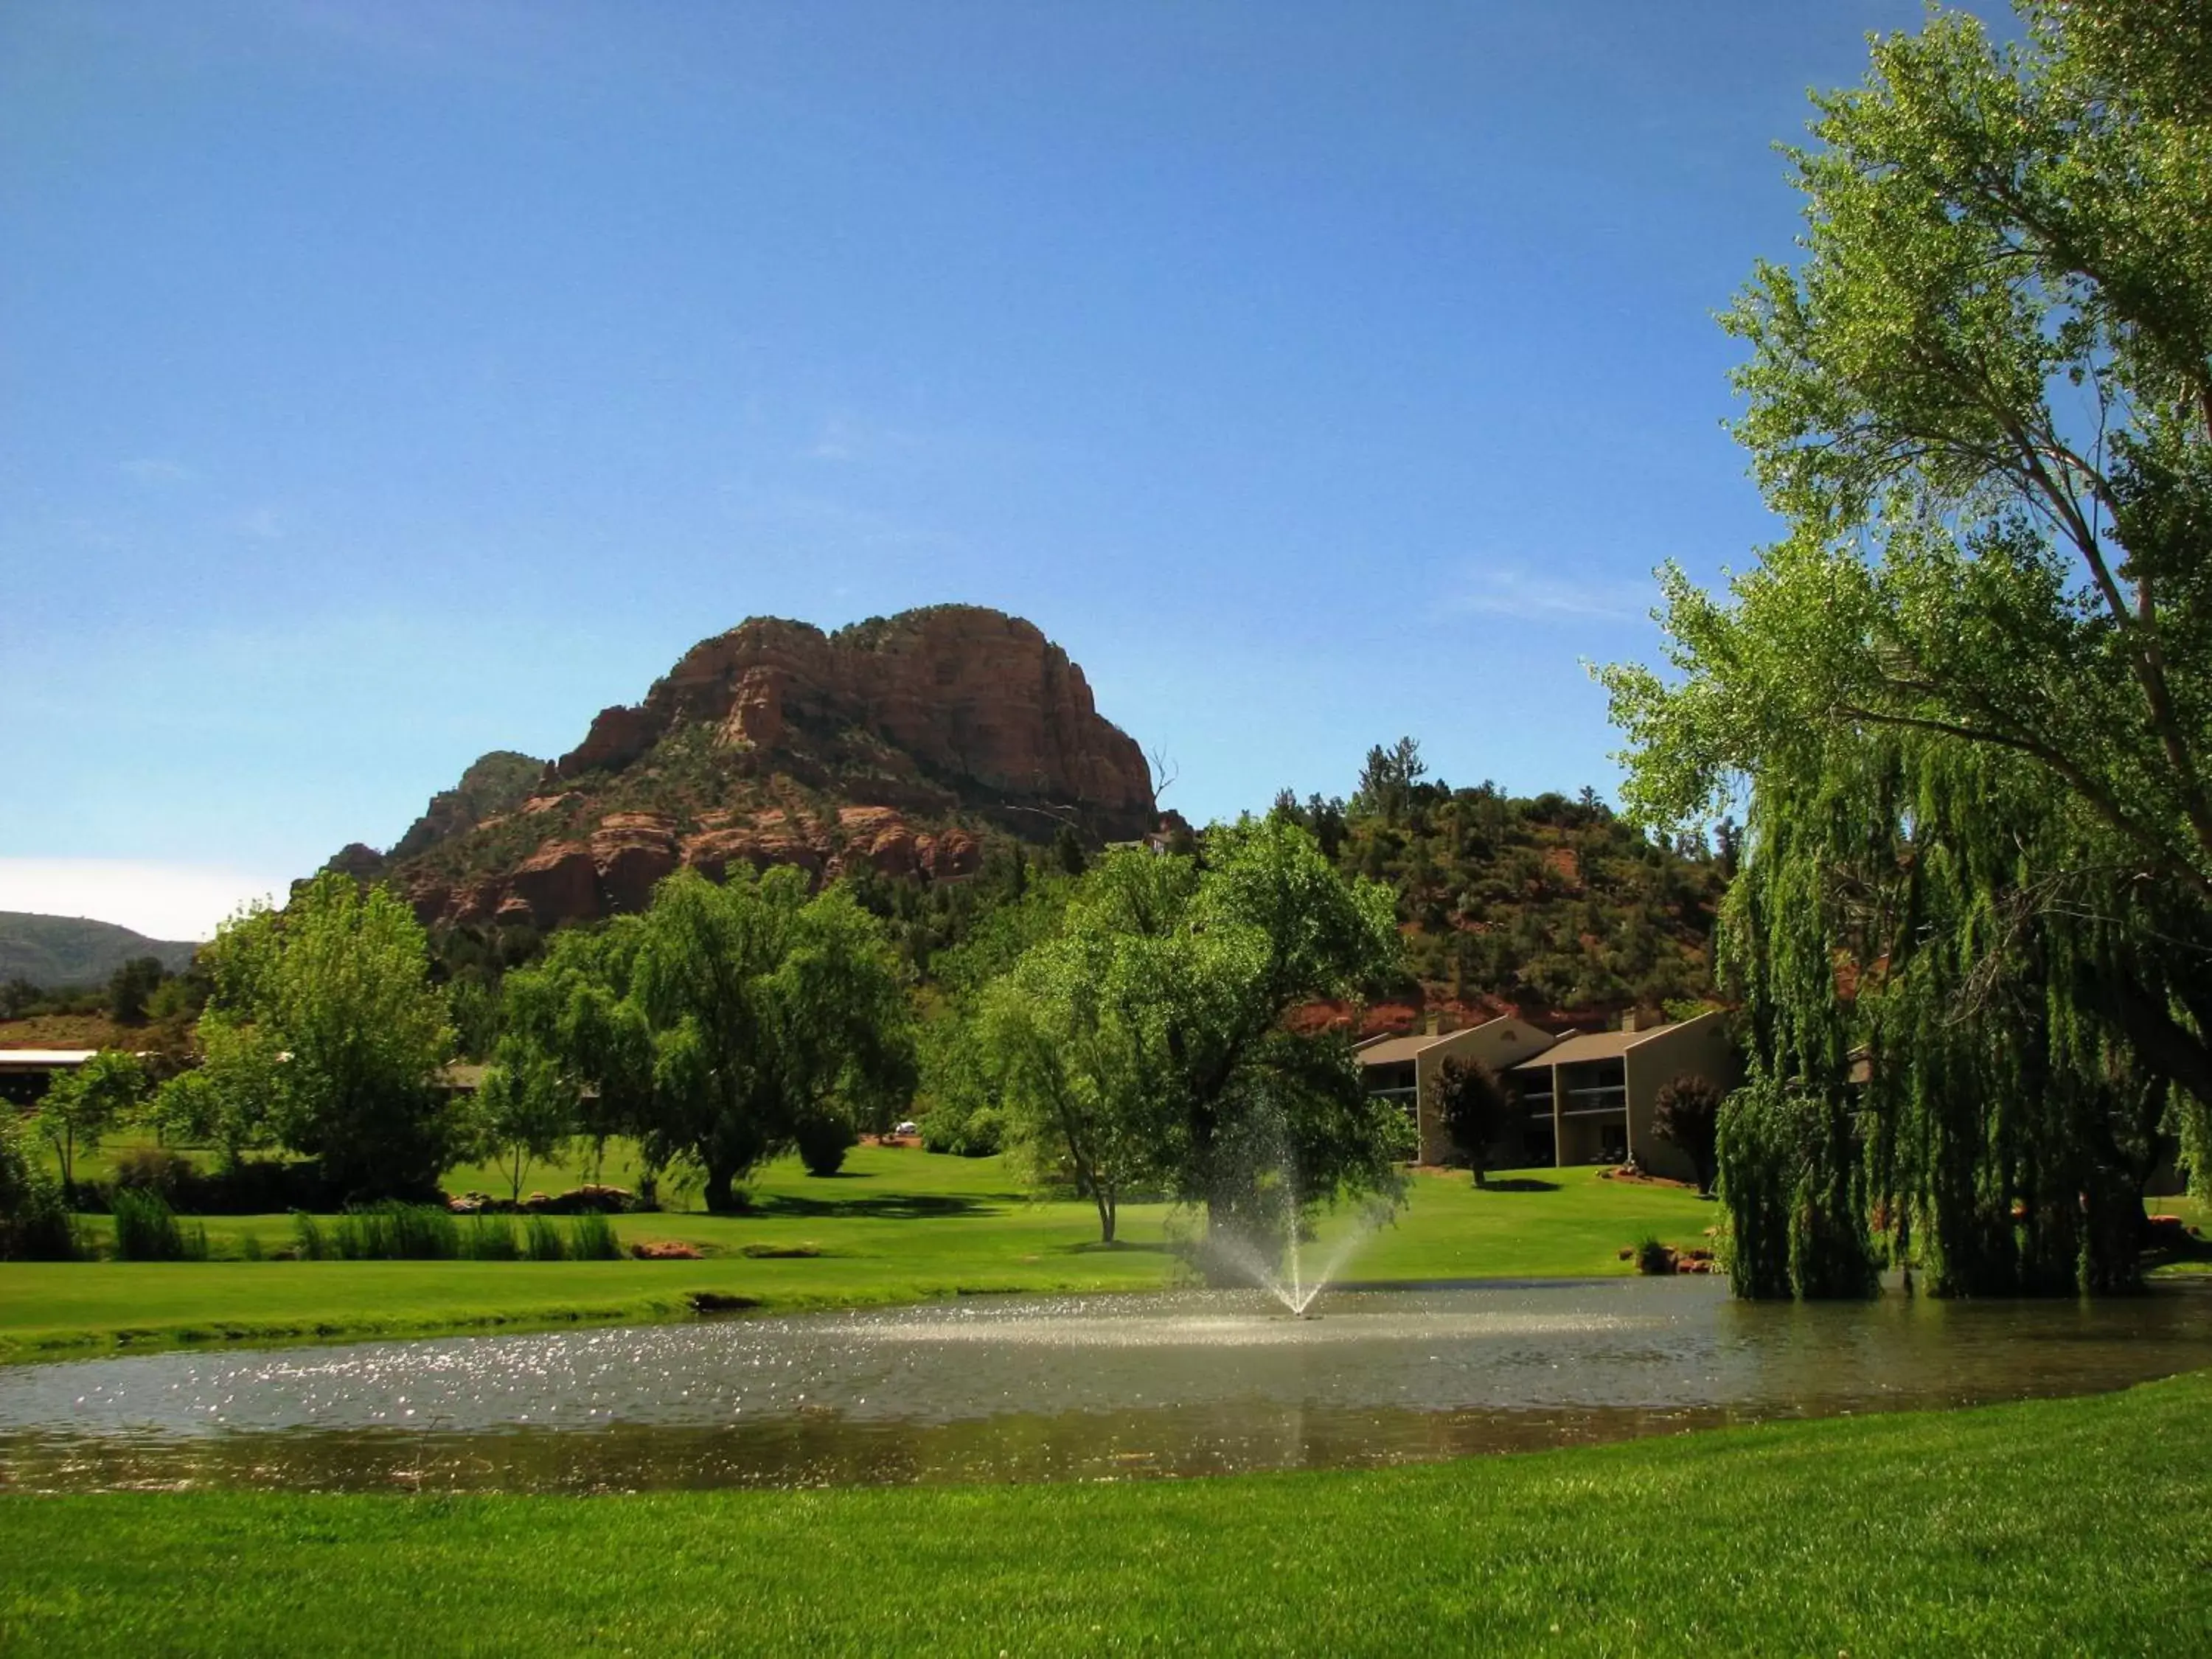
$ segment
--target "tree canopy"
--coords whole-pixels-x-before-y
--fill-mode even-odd
[[[1723,322],[1747,346],[1738,434],[1787,533],[1718,598],[1662,571],[1669,676],[1628,665],[1602,672],[1629,744],[1628,806],[1656,825],[1694,820],[1748,793],[1748,846],[1722,915],[1722,967],[1746,1002],[1758,1076],[1721,1135],[1722,1185],[1737,1210],[1739,1251],[1754,1234],[1786,1255],[1738,1282],[1859,1287],[1869,1207],[1917,1243],[1939,1291],[2113,1285],[2132,1279],[2139,1188],[2172,1091],[2202,1179],[2204,1112],[2212,1088],[2212,101],[2203,91],[2212,27],[2198,9],[2125,0],[2026,4],[2026,39],[2008,46],[1955,12],[1876,44],[1866,85],[1817,99],[1813,144],[1789,153],[1807,204],[1800,260],[1762,263]],[[1827,1218],[1791,1239],[1759,1218],[1781,1185]]]
[[[617,918],[599,934],[563,935],[542,964],[510,976],[512,1063],[523,1066],[541,1057],[599,1094],[605,1132],[625,1128],[639,1135],[649,1168],[685,1158],[702,1170],[709,1209],[734,1207],[738,1180],[762,1161],[828,1128],[881,1127],[909,1097],[915,1077],[911,1019],[902,970],[880,925],[840,885],[809,897],[802,872],[780,868],[717,884],[684,871],[662,882],[644,914]]]
[[[1279,1248],[1301,1206],[1352,1193],[1395,1191],[1403,1127],[1401,1115],[1369,1102],[1347,1040],[1339,1031],[1298,1035],[1284,1024],[1293,1006],[1364,991],[1398,969],[1398,945],[1389,890],[1338,875],[1303,828],[1279,816],[1211,829],[1198,855],[1113,851],[1082,878],[1054,933],[1029,949],[984,1005],[985,1046],[1018,1135],[1061,1155],[1099,1206],[1103,1235],[1111,1238],[1115,1195],[1139,1179],[1205,1211],[1216,1243],[1265,1255]]]
[[[198,959],[210,986],[198,1028],[206,1064],[167,1085],[155,1109],[178,1127],[209,1136],[233,1160],[248,1149],[279,1144],[319,1161],[326,1184],[341,1197],[427,1192],[448,1162],[455,1126],[449,1103],[434,1086],[437,1070],[453,1056],[444,999],[429,981],[427,938],[406,904],[380,886],[362,890],[349,877],[328,871],[299,889],[282,912],[258,907],[227,921]]]

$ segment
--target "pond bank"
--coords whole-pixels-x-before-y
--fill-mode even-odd
[[[74,1654],[434,1652],[1101,1652],[1702,1654],[1729,1651],[1899,1654],[2212,1651],[2212,1602],[2205,1596],[2204,1494],[2212,1488],[2212,1373],[2197,1373],[2114,1395],[1963,1411],[1765,1425],[1621,1445],[1364,1472],[1115,1484],[663,1494],[600,1498],[160,1492],[59,1498],[0,1498],[0,1650]]]

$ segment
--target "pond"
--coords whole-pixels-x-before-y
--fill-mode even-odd
[[[1330,1292],[1301,1321],[1255,1295],[1200,1291],[1094,1298],[991,1298],[875,1312],[251,1352],[191,1352],[0,1370],[0,1488],[29,1491],[189,1486],[578,1491],[1121,1478],[1297,1468],[1354,1467],[1626,1437],[1768,1419],[1972,1404],[2108,1389],[2212,1364],[2212,1285],[2182,1285],[2114,1302],[1938,1303],[1893,1293],[1869,1304],[1803,1306],[1734,1303],[1719,1280],[1685,1278]]]

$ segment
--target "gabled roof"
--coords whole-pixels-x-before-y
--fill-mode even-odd
[[[1362,1066],[1407,1062],[1413,1060],[1424,1050],[1463,1033],[1455,1031],[1435,1035],[1420,1033],[1384,1037],[1362,1046],[1356,1051]]]
[[[1554,1066],[1620,1058],[1630,1049],[1644,1042],[1681,1029],[1681,1022],[1632,1031],[1612,1031],[1579,1034],[1565,1038],[1540,1055],[1515,1066],[1514,1070],[1548,1069]]]
[[[1370,1039],[1356,1047],[1357,1058],[1363,1066],[1408,1063],[1430,1048],[1500,1026],[1517,1024],[1537,1038],[1549,1042],[1550,1034],[1508,1015],[1499,1015],[1477,1024],[1440,1033],[1415,1033]]]

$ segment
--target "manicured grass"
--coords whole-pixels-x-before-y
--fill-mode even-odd
[[[732,1218],[678,1212],[616,1218],[623,1242],[675,1238],[722,1253],[701,1262],[258,1262],[0,1264],[0,1360],[199,1340],[258,1340],[423,1333],[488,1327],[685,1317],[695,1293],[744,1297],[775,1310],[902,1302],[988,1291],[1048,1292],[1152,1289],[1180,1280],[1186,1269],[1165,1241],[1192,1219],[1158,1204],[1125,1207],[1117,1248],[1100,1249],[1089,1204],[1029,1200],[1000,1159],[962,1160],[898,1148],[860,1147],[839,1177],[817,1180],[791,1160],[764,1170],[754,1184],[755,1212]],[[1409,1207],[1347,1261],[1340,1276],[1365,1279],[1617,1274],[1631,1271],[1617,1252],[1648,1231],[1679,1243],[1698,1243],[1717,1208],[1680,1189],[1601,1181],[1587,1170],[1521,1172],[1480,1193],[1463,1176],[1417,1176]],[[289,1217],[211,1218],[206,1224],[215,1253],[231,1255],[249,1233],[271,1250],[292,1243]],[[745,1249],[819,1251],[815,1256],[747,1257]],[[1324,1225],[1322,1245],[1347,1224],[1348,1216]]]
[[[1165,1483],[668,1494],[604,1498],[178,1493],[0,1498],[0,1650],[59,1654],[481,1652],[1093,1654],[1122,1652],[1916,1655],[2178,1654],[2212,1652],[2212,1547],[2203,1503],[2212,1485],[2212,1372],[2112,1395],[1961,1412],[1797,1424],[1372,1473],[1273,1475]]]

